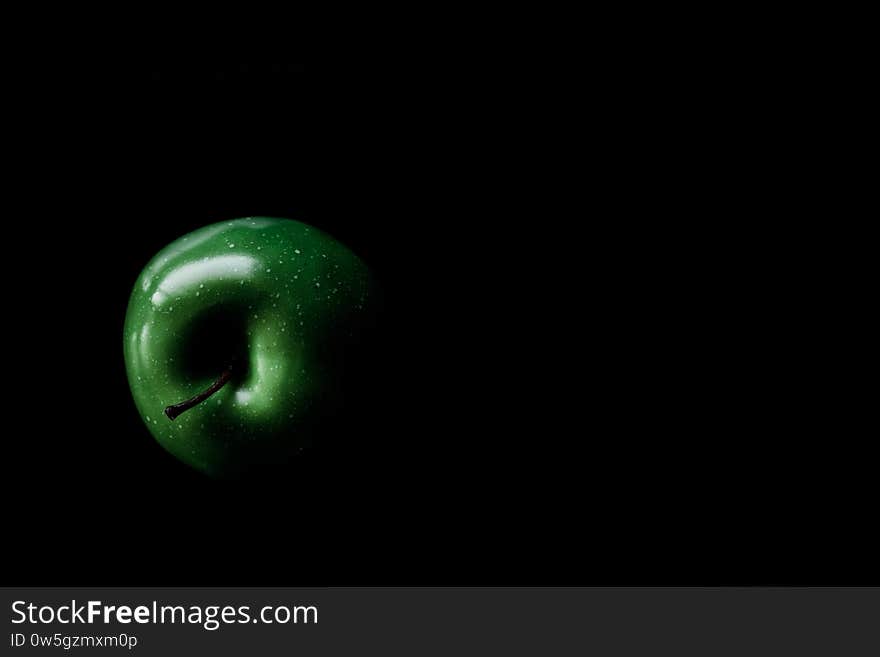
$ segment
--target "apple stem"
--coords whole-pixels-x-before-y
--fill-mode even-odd
[[[168,406],[163,411],[169,419],[173,421],[181,414],[197,405],[205,400],[222,388],[231,379],[232,369],[231,367],[224,371],[216,381],[211,384],[208,388],[189,399],[180,403]]]

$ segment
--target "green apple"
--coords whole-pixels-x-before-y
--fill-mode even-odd
[[[371,315],[375,295],[369,269],[352,251],[325,233],[303,223],[284,219],[253,217],[212,224],[182,237],[159,252],[140,274],[129,301],[124,328],[124,359],[134,402],[149,431],[166,450],[185,463],[211,476],[232,476],[285,461],[308,444],[338,391],[349,350],[356,344]]]

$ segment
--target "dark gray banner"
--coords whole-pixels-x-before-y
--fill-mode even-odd
[[[645,589],[627,588],[334,588],[330,589],[166,588],[6,588],[1,590],[6,630],[2,653],[22,656],[34,653],[173,655],[467,655],[757,655],[879,655],[880,647],[880,589],[784,588]]]

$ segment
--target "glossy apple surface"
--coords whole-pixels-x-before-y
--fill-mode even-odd
[[[135,406],[155,439],[176,458],[207,474],[217,476],[239,475],[260,466],[283,462],[308,443],[334,395],[346,364],[346,354],[356,345],[374,297],[372,278],[365,264],[345,246],[316,228],[292,220],[256,217],[212,224],[182,237],[158,253],[143,270],[130,297],[124,328],[124,359]],[[208,398],[171,420],[164,410],[210,388],[228,370],[228,381]]]

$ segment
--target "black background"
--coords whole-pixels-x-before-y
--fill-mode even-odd
[[[773,196],[773,183],[752,171],[768,154],[731,146],[749,130],[711,115],[725,97],[671,107],[689,89],[600,68],[558,76],[540,67],[445,61],[360,62],[305,58],[268,64],[56,66],[15,70],[16,113],[5,129],[12,149],[7,188],[4,324],[12,333],[7,342],[3,475],[5,577],[17,584],[186,585],[485,584],[773,584],[862,583],[873,577],[871,469],[859,436],[836,410],[813,333],[823,314],[802,312],[816,282],[798,259],[801,233],[810,229]],[[291,217],[312,223],[349,245],[376,270],[388,299],[378,366],[338,432],[300,458],[287,480],[241,484],[211,481],[177,463],[147,434],[131,402],[122,359],[122,325],[130,287],[151,256],[178,236],[213,221],[252,215]]]

